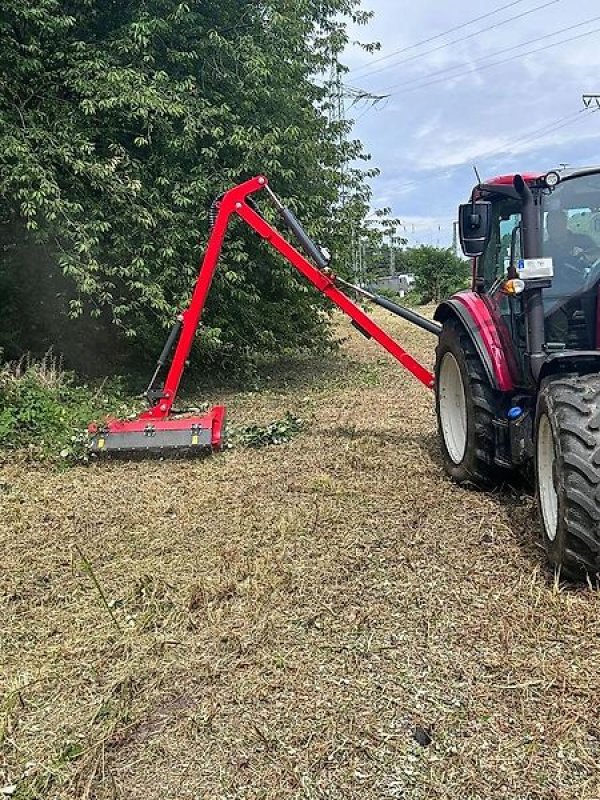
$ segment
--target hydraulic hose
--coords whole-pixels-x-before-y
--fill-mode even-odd
[[[442,325],[419,314],[386,298],[358,286],[350,283],[336,276],[334,281],[356,292],[372,302],[415,325],[439,337],[442,330]]]

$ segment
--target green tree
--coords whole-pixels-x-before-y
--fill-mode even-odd
[[[14,354],[26,347],[41,349],[57,342],[76,366],[91,368],[90,343],[112,356],[138,342],[138,351],[153,356],[163,329],[188,297],[207,230],[207,210],[211,199],[242,178],[265,172],[280,195],[307,221],[310,232],[348,263],[350,230],[361,223],[370,197],[364,169],[343,167],[364,157],[359,143],[350,139],[348,124],[328,122],[329,92],[324,78],[347,42],[346,22],[368,20],[356,0],[258,0],[221,0],[217,4],[175,0],[4,0],[0,14],[0,247],[2,251],[0,344]],[[238,358],[243,350],[272,350],[295,343],[301,346],[325,335],[321,300],[252,237],[238,230],[228,243],[207,310],[202,338],[205,351]],[[338,202],[342,180],[349,197],[343,205]]]
[[[405,264],[407,271],[414,274],[416,281],[415,289],[420,294],[422,303],[438,302],[468,285],[471,269],[470,262],[457,256],[451,248],[439,248],[431,246],[422,246],[405,250]]]

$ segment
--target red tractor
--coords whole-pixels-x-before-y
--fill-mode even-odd
[[[434,316],[443,326],[436,353],[436,404],[445,468],[456,481],[486,487],[503,481],[516,469],[533,464],[545,547],[550,561],[571,576],[600,574],[600,167],[498,177],[474,188],[471,202],[460,207],[459,224],[464,253],[474,259],[472,289],[458,294],[440,305]]]
[[[92,451],[101,454],[186,453],[221,447],[225,408],[219,405],[201,417],[174,413],[174,403],[231,218],[240,218],[340,309],[363,335],[375,340],[428,388],[434,388],[445,469],[456,482],[487,487],[504,482],[516,471],[533,464],[546,549],[551,562],[571,576],[600,575],[600,167],[596,168],[500,177],[477,186],[469,203],[460,207],[459,224],[463,251],[474,259],[472,287],[442,303],[431,320],[336,276],[324,251],[311,240],[291,211],[282,204],[262,175],[229,190],[212,205],[211,233],[189,307],[178,316],[146,392],[150,408],[133,420],[112,420],[90,427]],[[434,374],[416,361],[339,287],[355,292],[439,337]],[[296,249],[261,213],[253,197],[265,193],[301,250]]]

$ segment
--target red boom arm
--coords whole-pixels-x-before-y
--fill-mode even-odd
[[[265,188],[268,182],[264,176],[257,176],[226,192],[219,203],[217,216],[208,244],[189,306],[181,315],[182,328],[159,402],[141,415],[141,419],[162,419],[168,416],[175,399],[216,268],[231,215],[235,213],[288,260],[296,269],[356,323],[362,331],[373,338],[429,389],[434,385],[434,375],[411,356],[348,297],[336,287],[333,278],[314,266],[245,201],[248,196]]]

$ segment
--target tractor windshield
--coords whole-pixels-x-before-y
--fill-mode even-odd
[[[543,213],[543,255],[553,259],[554,267],[553,287],[544,291],[545,310],[548,323],[547,339],[551,341],[574,347],[594,349],[596,344],[596,316],[598,285],[600,278],[600,174],[596,173],[566,180],[544,198]]]

